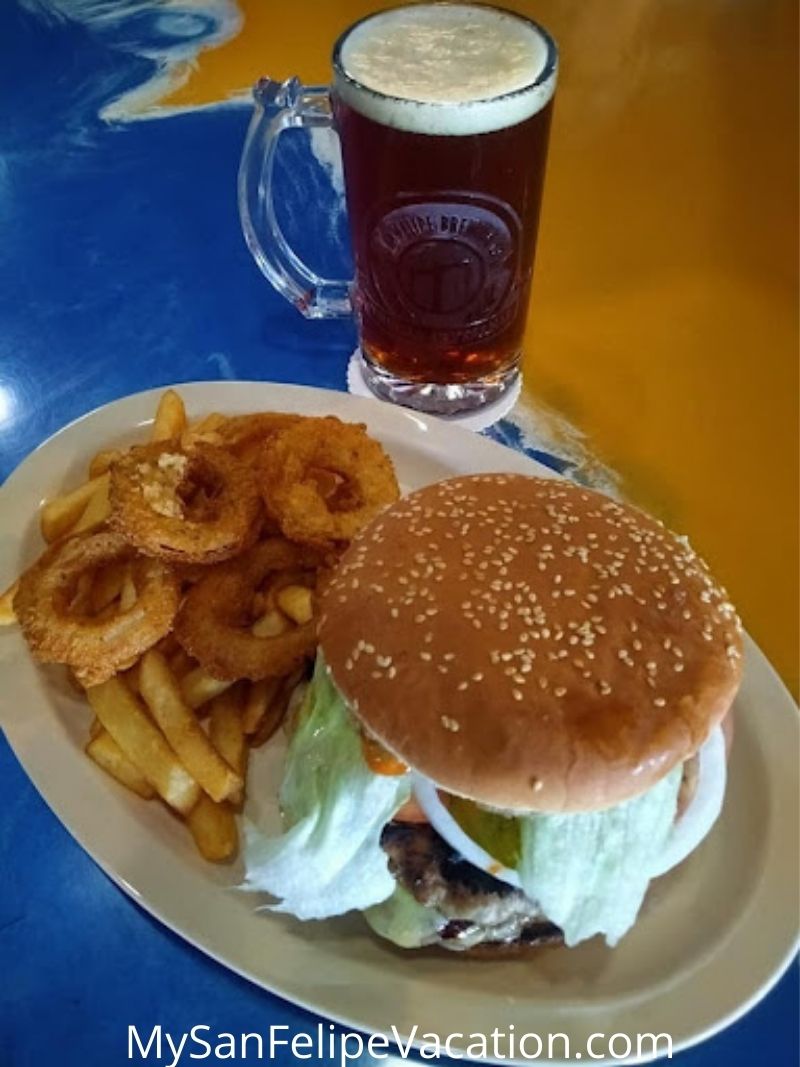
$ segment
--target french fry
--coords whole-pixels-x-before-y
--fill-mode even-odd
[[[227,422],[229,417],[219,412],[212,412],[198,420],[194,425],[195,432],[202,433],[214,432],[218,430]]]
[[[235,817],[229,805],[225,803],[216,803],[203,793],[197,804],[187,817],[186,821],[196,845],[203,858],[212,862],[223,862],[232,858],[237,851],[238,843],[238,835]]]
[[[17,621],[15,612],[13,606],[13,600],[19,586],[19,580],[15,580],[0,597],[0,626],[4,626],[13,625]]]
[[[256,733],[263,718],[277,694],[281,682],[280,678],[267,678],[250,684],[245,701],[242,719],[243,730],[246,736]]]
[[[222,680],[212,677],[203,667],[197,667],[184,676],[180,683],[181,693],[186,704],[194,710],[199,708],[234,684],[232,681]]]
[[[179,394],[171,389],[167,389],[160,399],[151,433],[151,439],[154,443],[180,437],[185,429],[187,423],[184,403]]]
[[[141,696],[140,685],[140,668],[141,660],[139,660],[123,674],[126,686],[137,696]]]
[[[123,581],[120,593],[119,610],[123,612],[130,610],[137,600],[137,591],[131,568],[128,565],[125,570]]]
[[[243,711],[237,686],[228,690],[216,698],[211,702],[209,725],[209,739],[220,755],[240,776],[244,785],[249,754],[243,729]],[[229,798],[231,803],[236,806],[241,804],[244,792],[243,787],[238,794],[234,794]]]
[[[121,456],[122,452],[116,449],[105,449],[98,452],[91,460],[88,467],[88,473],[90,478],[95,478],[107,472],[113,463],[117,461]]]
[[[285,707],[281,723],[288,736],[292,735],[296,727],[298,715],[305,702],[305,698],[309,688],[309,683],[307,679],[304,680],[305,671],[301,668],[287,679],[284,696]]]
[[[94,716],[90,725],[90,730],[89,732],[90,740],[94,740],[100,733],[104,732],[104,729],[96,716]]]
[[[179,679],[183,679],[196,665],[194,660],[184,649],[180,647],[168,657],[168,661],[171,672]]]
[[[92,737],[85,747],[86,754],[101,768],[128,789],[146,799],[152,799],[156,794],[152,786],[125,755],[107,731],[100,727],[96,735]]]
[[[110,476],[107,472],[98,479],[98,485],[94,493],[90,498],[81,516],[71,529],[70,533],[77,533],[90,530],[95,528],[107,520],[111,512],[109,493],[110,483]]]
[[[183,432],[181,439],[181,446],[186,449],[198,441],[205,441],[216,445],[221,442],[219,431],[220,427],[227,421],[227,417],[219,413],[215,412],[203,417],[187,427]]]
[[[286,712],[288,701],[282,701],[276,698],[269,707],[261,719],[256,730],[249,737],[249,743],[252,748],[257,748],[263,745],[276,733],[282,722]]]
[[[213,800],[220,801],[239,794],[243,786],[243,778],[222,757],[214,746],[191,710],[184,701],[177,681],[171,673],[164,657],[152,648],[141,660],[139,683],[143,699],[175,752],[189,773]]]
[[[303,675],[303,670],[299,669],[281,680],[276,694],[254,733],[250,735],[249,742],[252,747],[259,747],[267,742],[274,734],[285,718],[291,696],[295,688],[299,683]]]
[[[90,573],[84,573],[79,576],[71,599],[68,606],[69,614],[80,615],[90,615],[92,610],[91,596],[92,584],[92,577]]]
[[[344,481],[343,476],[334,471],[329,470],[322,468],[316,468],[312,473],[313,480],[320,495],[326,500],[334,496]]]
[[[44,504],[40,513],[40,528],[44,540],[51,543],[70,530],[82,516],[90,500],[98,490],[104,480],[108,481],[108,475],[104,474],[89,480],[70,492],[56,497]]]
[[[91,590],[91,605],[93,613],[97,615],[114,602],[120,595],[125,575],[126,565],[121,562],[115,562],[100,570],[94,577]]]
[[[300,585],[288,585],[279,590],[275,597],[277,605],[284,614],[300,626],[312,620],[313,615],[312,592],[308,587]]]
[[[182,765],[166,740],[132,692],[117,675],[104,682],[86,690],[88,700],[97,717],[125,755],[168,804],[183,815],[188,814],[201,796],[200,786]]]
[[[251,627],[251,631],[255,637],[272,637],[277,636],[285,632],[290,628],[291,624],[287,618],[279,611],[275,609],[269,611],[254,622]]]

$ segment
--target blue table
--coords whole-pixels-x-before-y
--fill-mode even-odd
[[[194,379],[259,378],[343,388],[354,334],[349,324],[307,323],[272,292],[252,263],[240,235],[234,195],[236,170],[249,110],[230,106],[116,128],[98,120],[98,108],[125,88],[137,84],[152,63],[132,50],[109,53],[100,33],[26,5],[8,0],[0,9],[0,379],[0,477],[5,478],[33,447],[66,422],[104,402],[148,387]],[[74,842],[37,795],[4,741],[0,744],[0,1067],[109,1067],[126,1062],[128,1025],[146,1034],[157,1023],[175,1034],[205,1022],[215,1031],[262,1031],[276,1022],[309,1030],[313,1018],[227,972],[154,922],[111,884]],[[797,971],[795,967],[752,1014],[704,1046],[675,1057],[682,1067],[797,1063]],[[347,251],[323,249],[314,229],[303,230],[305,189],[293,177],[291,153],[283,174],[289,223],[322,267],[336,266]]]

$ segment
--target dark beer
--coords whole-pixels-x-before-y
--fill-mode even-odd
[[[342,143],[348,207],[356,266],[355,298],[364,355],[392,374],[414,382],[461,383],[487,378],[507,370],[519,357],[532,276],[552,103],[521,123],[492,132],[463,136],[422,135],[381,125],[339,101],[335,110]]]
[[[530,291],[555,81],[555,49],[547,35],[530,21],[498,9],[465,5],[417,5],[369,17],[347,33],[335,51],[334,113],[342,144],[346,194],[356,267],[354,294],[365,374],[371,388],[394,399],[392,381],[401,384],[406,401],[415,384],[424,387],[431,411],[471,406],[470,388],[480,404],[517,374]]]

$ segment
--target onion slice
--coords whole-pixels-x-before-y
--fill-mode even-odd
[[[652,878],[659,877],[679,864],[698,846],[711,830],[721,811],[725,792],[727,768],[725,742],[722,730],[719,726],[714,729],[698,752],[698,781],[694,795],[681,817],[676,821],[663,850],[650,873]],[[452,816],[440,798],[437,786],[429,779],[416,772],[412,772],[413,791],[418,802],[431,824],[441,837],[467,861],[477,868],[518,889],[521,885],[517,871],[503,865],[469,836]]]
[[[651,872],[651,878],[661,876],[683,861],[698,846],[711,830],[721,811],[725,793],[727,773],[726,747],[722,729],[717,725],[698,752],[698,778],[696,790],[687,808],[676,822],[661,854]]]
[[[433,782],[416,772],[412,772],[413,791],[420,806],[439,835],[467,861],[477,868],[515,887],[520,888],[520,880],[517,871],[503,865],[469,837],[450,813],[440,799],[437,787]]]

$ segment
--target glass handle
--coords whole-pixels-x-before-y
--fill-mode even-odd
[[[248,130],[238,176],[238,200],[241,222],[247,244],[261,271],[278,291],[307,318],[316,319],[347,316],[351,313],[350,280],[327,279],[319,276],[301,260],[288,244],[277,220],[273,196],[273,175],[276,149],[280,133],[289,128],[333,127],[333,119],[328,87],[306,87],[294,77],[282,83],[262,78],[254,88],[255,111]]]

